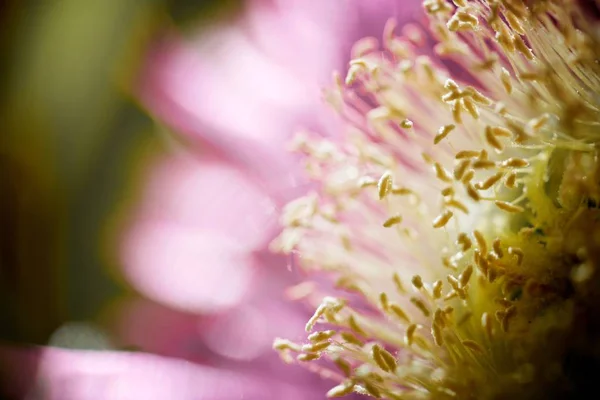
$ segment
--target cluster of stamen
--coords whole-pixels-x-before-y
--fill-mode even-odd
[[[292,147],[306,155],[308,173],[321,183],[321,190],[288,204],[283,217],[284,231],[273,244],[276,250],[295,255],[305,269],[332,272],[340,292],[356,293],[369,304],[368,310],[340,296],[325,298],[314,288],[296,296],[315,304],[316,311],[305,327],[310,334],[305,345],[278,338],[274,346],[287,362],[299,361],[324,376],[339,382],[327,395],[335,398],[355,392],[386,399],[496,398],[504,395],[539,396],[542,385],[557,381],[568,344],[551,342],[549,331],[569,334],[570,286],[590,282],[596,271],[589,247],[600,246],[600,228],[581,221],[591,213],[588,203],[600,194],[598,151],[599,128],[597,43],[578,7],[568,0],[523,1],[515,0],[426,0],[423,4],[431,25],[429,34],[411,25],[398,37],[393,19],[385,26],[381,51],[374,37],[357,42],[346,80],[336,74],[328,99],[348,125],[347,140],[340,142],[304,135],[297,137]],[[567,242],[566,238],[579,228],[596,237],[591,241],[576,233]],[[436,40],[435,57],[428,55],[428,34]],[[462,70],[461,79],[450,76]],[[320,324],[326,329],[313,331]]]

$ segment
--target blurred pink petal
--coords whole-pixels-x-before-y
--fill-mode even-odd
[[[48,348],[16,349],[2,348],[0,352],[2,362],[0,373],[6,394],[13,397],[47,400],[163,400],[171,399],[184,400],[229,400],[233,399],[260,400],[302,400],[319,397],[319,386],[295,386],[256,372],[247,371],[243,373],[193,364],[186,361],[138,353],[77,351]]]
[[[272,226],[276,221],[269,201],[256,186],[231,166],[206,159],[200,161],[181,156],[162,161],[150,174],[151,179],[143,198],[143,202],[122,244],[122,256],[125,277],[138,290],[154,300],[181,310],[196,312],[213,312],[233,306],[242,300],[252,279],[254,269],[252,251],[262,248],[272,235]]]
[[[333,25],[317,24],[309,18],[320,13],[299,13],[292,9],[271,7],[255,1],[250,3],[250,11],[234,26],[221,26],[205,32],[194,40],[183,42],[178,39],[168,39],[151,52],[147,63],[149,67],[142,79],[141,95],[148,107],[168,123],[180,129],[182,133],[192,135],[212,143],[236,146],[235,140],[241,137],[278,147],[289,135],[302,114],[310,118],[318,118],[320,109],[319,96],[321,85],[329,78],[334,67],[340,65],[342,58],[338,48],[336,35],[329,34]],[[313,6],[319,10],[323,8],[315,2]],[[214,137],[212,131],[225,138]],[[202,123],[206,129],[199,129]]]
[[[157,223],[138,226],[144,233],[137,234],[133,233],[124,256],[126,265],[125,274],[135,287],[150,298],[179,309],[196,312],[212,312],[235,305],[243,298],[252,278],[252,263],[244,249],[235,241],[222,234],[190,228]]]
[[[272,348],[272,340],[267,339],[272,336],[268,334],[271,319],[269,315],[259,308],[248,305],[243,305],[220,317],[212,326],[205,327],[199,326],[199,330],[206,344],[211,350],[220,355],[227,358],[237,360],[251,360],[256,358]]]
[[[329,79],[334,68],[341,65],[346,56],[341,49],[341,43],[348,28],[344,22],[348,7],[348,3],[321,1],[275,0],[267,3],[251,2],[243,24],[244,32],[252,44],[268,63],[279,67],[295,78],[295,85],[299,88],[304,81],[310,83],[310,90],[306,94],[314,96]],[[269,77],[262,74],[261,84]]]
[[[273,258],[257,272],[257,279],[252,294],[247,301],[233,309],[212,318],[209,323],[201,322],[200,333],[207,347],[217,354],[230,359],[241,360],[252,360],[265,355],[272,355],[272,343],[274,337],[297,337],[305,326],[306,316],[298,305],[287,301],[284,297],[283,292],[294,280],[294,275],[282,267],[285,263],[284,257],[277,257],[278,262]]]
[[[299,128],[308,115],[317,116],[317,110],[305,110],[310,99],[319,97],[308,93],[319,90],[316,84],[298,82],[296,76],[272,63],[251,44],[243,32],[234,32],[219,32],[206,36],[206,41],[217,41],[214,51],[205,50],[208,54],[204,55],[191,44],[168,39],[155,48],[148,61],[151,68],[146,74],[140,94],[148,108],[182,136],[200,144],[204,150],[223,157],[226,161],[231,162],[258,182],[267,194],[275,195],[294,186],[299,166],[284,150],[286,143],[295,129]]]
[[[257,140],[281,138],[278,129],[287,126],[289,115],[283,111],[287,108],[300,107],[308,99],[308,91],[296,81],[294,76],[284,69],[269,62],[252,44],[242,32],[224,28],[225,31],[211,32],[201,46],[195,46],[191,43],[179,44],[168,41],[156,50],[149,62],[154,66],[148,83],[153,83],[155,92],[147,96],[150,106],[171,113],[170,117],[174,120],[187,116],[188,122],[183,119],[175,123],[183,128],[183,133],[192,133],[198,135],[204,135],[214,129],[235,134],[227,138],[232,141],[224,144],[235,146],[236,135]],[[168,109],[167,105],[171,102],[178,106],[181,110]],[[199,129],[198,122],[203,123],[211,129]],[[272,109],[273,113],[259,112],[266,107]],[[209,60],[218,64],[219,68],[211,67]],[[270,77],[266,82],[260,81],[263,75]],[[193,120],[199,116],[203,118],[197,122]]]
[[[143,221],[162,222],[178,227],[186,227],[215,232],[225,235],[237,242],[240,247],[249,250],[262,247],[270,235],[264,227],[270,223],[276,224],[276,217],[272,202],[263,192],[240,171],[230,165],[206,157],[198,158],[175,154],[161,159],[146,173],[149,178],[144,191],[141,195],[142,202],[139,207],[138,213]]]
[[[147,352],[195,361],[218,363],[235,360],[249,361],[264,357],[277,358],[272,349],[272,341],[275,336],[298,337],[305,324],[306,316],[303,305],[287,301],[284,297],[284,290],[295,281],[294,273],[280,267],[287,262],[283,256],[272,256],[267,261],[259,256],[256,261],[264,268],[256,269],[251,291],[245,296],[244,301],[233,308],[209,315],[199,315],[175,310],[146,299],[130,299],[122,302],[116,308],[115,333],[119,339],[119,346],[133,346]]]

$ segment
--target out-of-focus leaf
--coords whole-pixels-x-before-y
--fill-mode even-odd
[[[49,335],[64,315],[64,299],[61,288],[64,276],[59,273],[57,265],[64,261],[61,244],[64,238],[65,212],[60,200],[53,190],[54,184],[50,175],[41,172],[26,158],[0,151],[0,336],[5,339],[41,342]]]
[[[130,51],[131,35],[139,29],[138,24],[144,23],[139,16],[149,12],[139,0],[107,0],[99,2],[84,2],[77,0],[60,0],[40,3],[18,11],[21,18],[20,26],[12,33],[14,43],[8,82],[6,111],[12,116],[13,128],[7,133],[23,139],[19,129],[35,114],[43,120],[42,130],[35,132],[36,140],[44,140],[50,154],[55,154],[61,177],[67,181],[69,188],[75,188],[86,175],[89,162],[95,158],[94,153],[105,139],[112,119],[117,114],[118,100],[122,95],[116,85],[116,75],[127,59],[124,53]]]
[[[107,214],[108,193],[118,190],[119,182],[104,183],[100,192],[95,176],[101,168],[123,166],[124,152],[131,151],[132,139],[138,137],[128,130],[140,131],[138,126],[124,123],[124,114],[135,112],[139,120],[141,113],[132,107],[117,78],[122,76],[124,70],[134,71],[144,51],[145,41],[156,27],[158,3],[138,0],[109,0],[98,2],[71,0],[36,1],[5,1],[0,6],[0,21],[5,22],[0,29],[1,70],[0,113],[0,241],[0,338],[43,344],[55,329],[71,317],[76,303],[86,310],[97,309],[102,285],[108,278],[93,280],[101,275],[99,242],[101,213]],[[77,278],[92,268],[98,269],[87,279]],[[73,285],[88,285],[77,290],[72,289]],[[113,158],[113,153],[119,153],[119,161]],[[111,147],[120,150],[106,153]],[[71,297],[74,290],[79,297]],[[89,218],[95,221],[89,226]]]

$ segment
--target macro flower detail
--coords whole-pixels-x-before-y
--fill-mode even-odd
[[[324,94],[345,124],[344,138],[335,141],[304,133],[295,138],[292,148],[305,155],[307,174],[317,182],[318,190],[288,204],[281,219],[285,229],[271,245],[275,251],[291,254],[302,268],[334,280],[337,291],[329,296],[308,282],[290,290],[294,296],[315,304],[316,311],[305,327],[310,334],[302,344],[278,338],[273,345],[286,362],[297,362],[337,383],[326,395],[338,398],[354,392],[384,399],[506,399],[569,398],[595,389],[593,371],[600,366],[600,282],[597,269],[600,258],[600,167],[598,147],[600,136],[600,75],[598,30],[579,2],[564,0],[452,0],[425,0],[429,29],[406,26],[398,37],[394,20],[387,22],[381,42],[370,37],[356,43],[346,78],[334,74],[334,86]]]

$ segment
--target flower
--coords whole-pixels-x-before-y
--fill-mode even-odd
[[[143,199],[132,213],[120,247],[123,277],[143,297],[121,303],[115,331],[117,345],[130,345],[147,353],[73,351],[53,348],[3,349],[2,357],[12,363],[0,376],[25,379],[11,394],[20,396],[30,392],[33,379],[44,398],[110,399],[137,398],[204,398],[291,399],[318,398],[323,381],[314,375],[281,368],[270,343],[276,335],[298,336],[308,311],[302,306],[285,301],[284,289],[298,280],[295,272],[278,268],[288,257],[264,254],[268,243],[277,232],[276,215],[280,203],[302,190],[299,165],[279,150],[297,124],[305,124],[335,132],[328,117],[323,116],[319,100],[321,83],[328,79],[332,70],[343,65],[346,49],[357,36],[381,28],[381,18],[397,11],[409,14],[410,7],[396,10],[397,4],[389,0],[332,2],[284,0],[252,1],[248,12],[231,27],[219,27],[188,41],[171,34],[151,51],[147,68],[141,75],[140,100],[157,119],[179,134],[186,146],[158,159],[146,172],[149,177],[142,191]]]
[[[599,264],[600,232],[599,89],[599,31],[578,2],[564,0],[423,1],[429,29],[410,28],[402,37],[396,36],[393,18],[385,25],[382,44],[368,38],[357,43],[346,79],[337,76],[329,99],[345,123],[344,138],[336,142],[304,134],[294,141],[295,149],[306,157],[307,167],[319,189],[288,204],[281,221],[286,228],[273,243],[273,250],[295,255],[303,269],[333,278],[339,288],[353,297],[329,295],[319,290],[304,295],[317,308],[305,327],[310,334],[304,344],[278,338],[274,345],[286,362],[298,362],[340,382],[326,394],[335,398],[354,392],[387,399],[500,399],[575,398],[595,389],[595,377],[588,372],[600,366],[598,316],[600,308]]]

